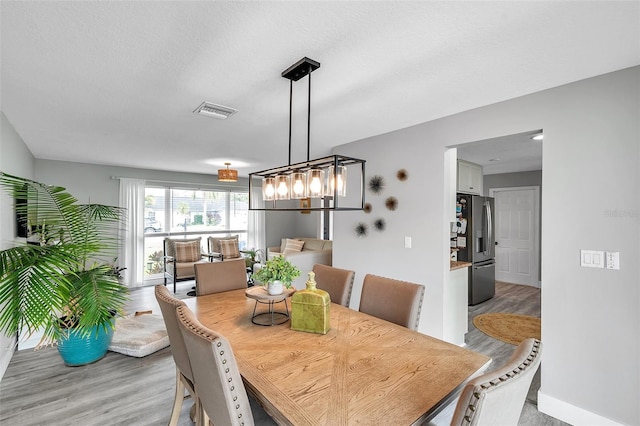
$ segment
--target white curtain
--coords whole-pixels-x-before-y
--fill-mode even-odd
[[[122,236],[124,242],[120,248],[119,261],[120,266],[127,268],[123,271],[124,283],[130,287],[138,287],[143,285],[144,277],[144,232],[143,228],[144,218],[144,209],[145,181],[137,179],[120,178],[119,206],[126,209],[125,216],[125,225]]]
[[[247,244],[248,248],[263,249],[266,257],[265,216],[265,211],[248,210],[248,227]],[[261,207],[265,204],[262,200],[262,189],[259,185],[252,189],[252,193],[251,195],[254,206]]]

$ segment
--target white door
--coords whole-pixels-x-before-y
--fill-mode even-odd
[[[496,258],[496,280],[518,284],[523,284],[538,287],[539,266],[539,187],[519,187],[515,188],[492,188],[489,195],[495,198]]]

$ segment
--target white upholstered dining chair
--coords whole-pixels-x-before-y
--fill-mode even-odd
[[[160,307],[167,331],[169,339],[171,352],[176,366],[176,384],[174,402],[169,423],[170,426],[176,425],[178,421],[185,396],[185,389],[193,397],[195,406],[195,415],[197,418],[199,409],[198,405],[199,403],[195,393],[194,378],[188,354],[178,323],[176,308],[180,306],[185,306],[184,302],[173,297],[168,289],[162,285],[155,286],[155,297]]]
[[[457,403],[451,423],[452,426],[472,426],[517,425],[519,420],[532,379],[539,366],[541,358],[542,343],[536,339],[531,338],[523,341],[515,350],[507,364],[502,367],[471,380],[464,388]]]
[[[226,338],[201,324],[190,309],[186,306],[179,306],[176,311],[179,321],[180,329],[186,345],[193,372],[196,378],[196,392],[200,401],[200,415],[196,421],[197,425],[209,426],[211,420],[214,425],[224,425],[247,426],[254,425],[252,410],[249,401],[232,349]]]

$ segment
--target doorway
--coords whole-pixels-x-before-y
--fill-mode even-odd
[[[489,196],[495,198],[496,246],[496,281],[539,287],[539,245],[540,228],[539,224],[540,198],[540,189],[537,185],[527,187],[489,188]]]

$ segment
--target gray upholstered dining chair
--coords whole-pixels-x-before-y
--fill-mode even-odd
[[[542,343],[536,339],[531,338],[523,341],[515,350],[507,364],[495,370],[473,379],[465,386],[457,403],[451,423],[452,426],[471,426],[517,425],[519,420],[532,379],[539,366],[541,358]]]
[[[171,352],[176,366],[176,385],[174,402],[170,419],[169,426],[177,425],[185,395],[185,388],[191,397],[193,397],[196,408],[195,413],[198,417],[199,403],[195,393],[194,378],[188,354],[178,323],[176,308],[180,306],[185,306],[184,302],[173,297],[168,289],[162,285],[155,286],[155,297],[160,307],[167,331],[169,339]]]
[[[200,415],[195,424],[209,426],[210,420],[216,425],[242,425],[249,426],[254,424],[253,415],[247,394],[231,347],[226,338],[201,324],[190,309],[186,306],[180,306],[176,310],[182,335],[184,339],[190,359],[193,372],[196,377],[196,391],[200,400]]]
[[[194,265],[195,269],[196,295],[199,296],[244,288],[247,288],[247,275],[245,262],[239,261],[227,261],[221,262],[202,263]]]
[[[425,289],[423,285],[367,274],[364,279],[359,307],[359,311],[394,323],[408,328],[414,330],[418,328],[420,313]]]
[[[355,272],[350,270],[343,269],[321,264],[314,264],[313,269],[318,290],[319,288],[328,292],[332,302],[348,307],[350,301]]]

